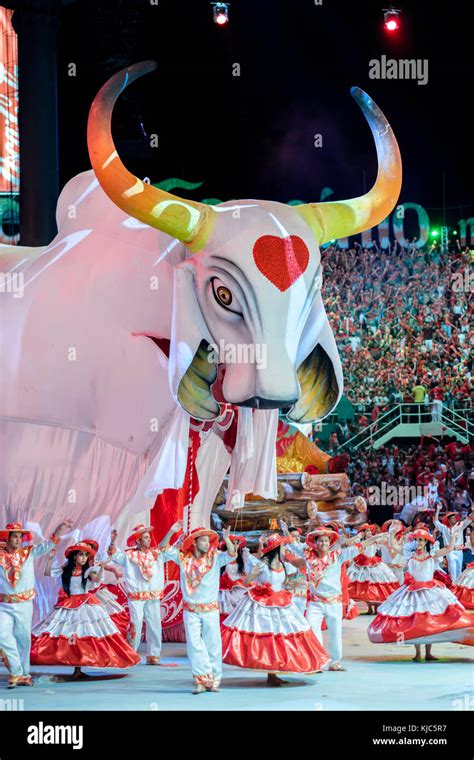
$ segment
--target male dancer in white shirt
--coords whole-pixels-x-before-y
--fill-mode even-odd
[[[444,548],[451,544],[451,539],[454,534],[455,538],[455,549],[448,554],[447,559],[449,574],[454,584],[462,572],[463,556],[463,546],[464,542],[463,533],[464,529],[471,523],[474,518],[474,511],[462,523],[459,519],[459,515],[455,512],[448,512],[441,523],[439,519],[439,512],[442,505],[438,505],[436,511],[433,523],[436,528],[440,531],[443,541]]]
[[[231,540],[229,530],[223,530],[222,535],[227,548],[226,553],[218,550],[218,535],[215,531],[204,528],[196,528],[184,538],[179,548],[175,545],[168,546],[171,537],[182,529],[183,522],[179,521],[173,525],[161,543],[165,550],[165,556],[175,562],[180,568],[180,580],[184,611],[183,617],[186,634],[187,650],[195,683],[194,695],[207,691],[218,692],[222,674],[222,646],[218,597],[221,567],[236,559],[237,553]]]
[[[112,531],[112,539],[108,552],[110,560],[123,568],[123,582],[128,602],[130,617],[130,627],[126,638],[137,652],[140,645],[143,621],[146,623],[146,665],[165,665],[160,661],[162,644],[161,602],[164,592],[164,564],[167,559],[161,547],[151,547],[153,527],[141,524],[134,527],[132,533],[127,540],[128,547],[125,551],[117,550],[115,545],[116,531]]]
[[[0,531],[0,541],[5,543],[5,547],[0,549],[0,655],[9,672],[8,688],[13,688],[19,685],[31,685],[30,665],[31,631],[35,579],[34,560],[50,551],[58,543],[61,534],[72,527],[72,521],[68,520],[59,525],[49,539],[36,545],[21,545],[32,540],[32,534],[19,523],[11,523],[6,525],[5,529]]]
[[[341,580],[341,568],[343,563],[352,559],[373,543],[379,543],[386,540],[386,534],[373,536],[365,541],[354,539],[347,541],[350,545],[343,548],[333,548],[339,540],[338,532],[324,528],[318,528],[307,535],[305,548],[292,544],[290,549],[285,549],[285,560],[297,566],[306,567],[309,586],[309,598],[306,614],[307,619],[320,643],[323,643],[322,630],[322,621],[326,620],[329,637],[329,652],[330,660],[329,671],[343,671],[347,669],[342,666],[342,632],[343,602]]]

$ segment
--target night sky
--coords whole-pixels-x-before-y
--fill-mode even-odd
[[[372,184],[376,172],[375,149],[367,123],[349,93],[350,86],[359,85],[373,97],[388,118],[399,141],[404,171],[401,201],[418,202],[428,208],[432,223],[442,223],[444,169],[448,224],[474,214],[472,105],[474,92],[473,42],[474,34],[473,15],[467,4],[447,3],[437,7],[428,2],[396,3],[403,10],[400,32],[391,36],[382,29],[384,0],[354,3],[326,0],[319,7],[311,0],[234,0],[230,6],[230,24],[223,29],[214,25],[209,0],[159,0],[158,6],[150,6],[150,0],[83,0],[64,9],[59,38],[60,185],[89,166],[85,135],[88,109],[97,90],[110,75],[127,64],[150,58],[158,62],[158,70],[130,87],[121,97],[114,111],[114,136],[123,161],[132,172],[158,182],[170,176],[204,184],[198,190],[180,193],[197,199],[268,198],[285,202],[295,199],[318,201],[323,187],[332,187],[334,200],[359,195]],[[429,84],[419,86],[416,81],[369,79],[369,61],[384,54],[390,58],[428,59]],[[159,148],[150,149],[147,135],[159,135]],[[313,144],[315,133],[323,134],[323,147],[316,149]],[[241,64],[241,77],[231,76],[233,63]],[[77,77],[67,76],[70,62],[77,64]]]

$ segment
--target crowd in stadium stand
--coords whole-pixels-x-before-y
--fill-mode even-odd
[[[389,406],[401,402],[416,402],[439,400],[449,408],[472,407],[472,365],[474,349],[473,290],[469,267],[471,252],[458,246],[446,253],[433,248],[400,247],[396,242],[389,250],[366,249],[359,246],[348,250],[340,250],[332,245],[323,252],[323,299],[342,359],[345,382],[345,394],[359,412],[358,427],[367,425]]]
[[[433,420],[440,419],[441,402],[444,408],[466,410],[473,408],[472,364],[474,351],[474,293],[471,252],[456,245],[445,254],[434,246],[418,249],[413,245],[403,248],[396,243],[387,250],[361,248],[358,244],[347,251],[331,245],[323,253],[324,286],[323,299],[343,362],[345,394],[357,410],[354,422],[339,422],[329,441],[328,453],[336,455],[340,446],[357,432],[377,421],[381,414],[398,403],[409,403],[431,413]],[[354,493],[367,496],[370,486],[388,485],[418,487],[422,508],[433,507],[439,500],[444,508],[462,513],[474,503],[474,447],[444,440],[424,438],[409,446],[389,445],[376,451],[365,446],[357,451],[347,448],[352,457],[348,470]]]

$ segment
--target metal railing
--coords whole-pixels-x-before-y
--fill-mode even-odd
[[[438,420],[430,404],[412,402],[398,404],[391,408],[381,415],[372,423],[340,445],[336,451],[337,454],[347,449],[356,450],[362,446],[371,447],[386,433],[394,429],[397,425],[404,424],[418,425],[420,438],[423,434],[421,424],[438,423],[448,427],[467,441],[474,439],[474,421],[471,421],[473,409],[451,409],[443,405]]]

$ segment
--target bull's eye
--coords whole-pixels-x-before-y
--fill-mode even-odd
[[[241,315],[241,309],[237,298],[232,293],[230,289],[218,278],[213,278],[211,282],[212,286],[212,290],[214,298],[219,305],[227,311],[232,312],[230,313]]]
[[[218,286],[215,292],[217,300],[225,307],[229,307],[232,302],[232,294],[228,288],[224,286]]]

